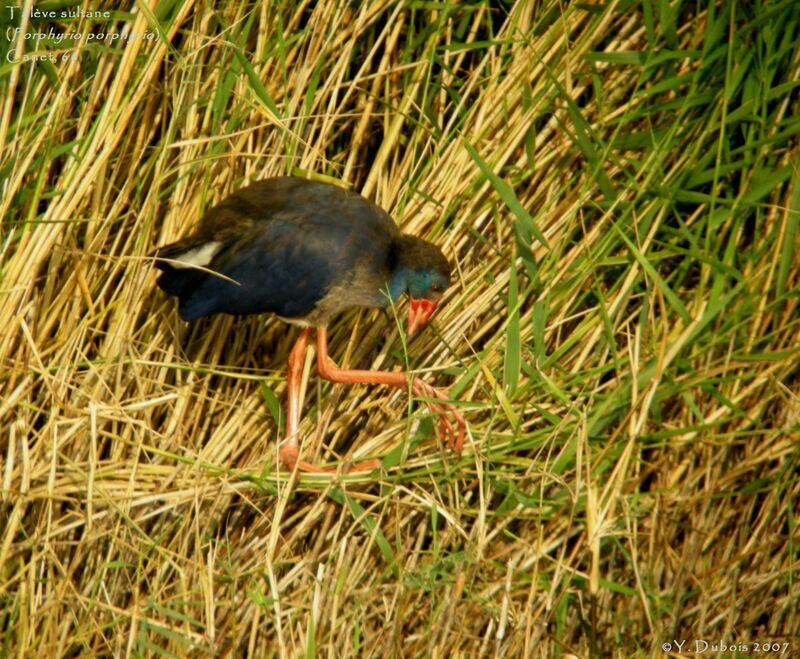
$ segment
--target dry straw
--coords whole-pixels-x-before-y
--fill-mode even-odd
[[[54,22],[85,33],[81,41],[37,48],[76,56],[63,61],[6,63],[0,67],[0,197],[2,272],[0,315],[0,656],[443,656],[650,655],[673,641],[798,644],[798,275],[798,18],[790,3],[609,2],[340,2],[210,3],[177,0],[113,6],[111,18]],[[331,352],[342,365],[398,369],[409,363],[436,384],[449,384],[470,425],[462,458],[438,446],[426,405],[387,388],[321,384],[307,362],[303,448],[306,459],[331,463],[381,456],[387,469],[370,475],[289,479],[275,465],[286,357],[295,332],[273,318],[216,318],[187,326],[158,289],[147,253],[187,233],[208,206],[249,181],[286,172],[328,178],[359,190],[389,210],[403,229],[434,240],[456,263],[456,282],[433,328],[406,348],[393,315],[359,311],[331,327]],[[23,17],[18,25],[32,33],[48,23]],[[87,40],[100,32],[128,37]]]

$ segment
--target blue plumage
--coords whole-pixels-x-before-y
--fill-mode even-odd
[[[180,314],[186,321],[215,313],[244,314],[271,312],[286,318],[300,318],[309,314],[331,286],[333,268],[328,256],[340,251],[341,232],[327,230],[322,236],[300,231],[298,225],[275,219],[258,226],[258,231],[251,231],[245,240],[235,241],[222,248],[210,265],[212,270],[234,281],[204,273],[200,282],[181,298]]]
[[[318,373],[333,382],[372,383],[411,388],[416,395],[436,400],[432,407],[441,418],[439,427],[454,450],[461,452],[465,426],[464,417],[447,403],[446,393],[402,372],[349,370],[339,368],[327,354],[327,323],[338,313],[353,306],[382,307],[406,292],[409,296],[408,334],[413,334],[429,320],[449,282],[450,265],[437,247],[419,238],[400,233],[386,212],[358,195],[332,185],[287,177],[261,180],[229,196],[205,214],[193,235],[157,250],[155,264],[162,272],[157,284],[167,293],[179,298],[179,313],[187,321],[218,313],[241,314],[272,312],[291,322],[304,325],[288,358],[286,435],[278,454],[288,468],[315,472],[326,471],[299,458],[298,429],[302,404],[300,383],[309,332],[316,326]],[[373,459],[356,467],[363,470],[374,468],[380,464]],[[454,415],[456,427],[446,418],[445,409]]]
[[[157,284],[168,294],[178,296],[180,316],[189,321],[217,313],[244,314],[271,312],[299,324],[325,326],[334,315],[352,306],[385,307],[389,301],[386,291],[397,297],[421,278],[438,282],[437,295],[449,282],[449,265],[436,246],[414,237],[401,234],[387,213],[359,195],[329,184],[288,177],[261,180],[233,194],[207,212],[194,235],[158,250],[156,266],[164,271]]]

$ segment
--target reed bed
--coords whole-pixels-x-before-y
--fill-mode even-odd
[[[221,2],[166,0],[91,6],[109,13],[53,20],[5,15],[21,31],[0,43],[0,198],[2,273],[0,315],[0,656],[645,656],[692,651],[695,643],[779,643],[782,655],[798,651],[799,490],[798,289],[800,19],[793,2],[403,2]],[[381,473],[290,478],[277,464],[287,353],[297,332],[272,317],[218,317],[187,325],[155,284],[152,249],[187,234],[206,209],[248,181],[279,174],[314,176],[358,190],[390,211],[401,228],[435,241],[456,264],[455,283],[429,331],[407,343],[394,313],[362,311],[344,315],[330,329],[331,355],[352,368],[412,368],[450,391],[469,424],[461,457],[439,445],[428,407],[398,390],[319,383],[308,355],[303,455],[326,465],[381,456]],[[80,38],[26,42],[23,35],[52,28]],[[55,62],[19,60],[31,52],[66,54]]]

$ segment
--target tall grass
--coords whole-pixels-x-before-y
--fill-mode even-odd
[[[672,641],[778,642],[798,651],[798,527],[798,285],[800,18],[793,0],[766,2],[418,2],[220,3],[168,0],[109,6],[111,18],[59,20],[57,29],[82,32],[81,41],[40,42],[38,50],[76,56],[65,61],[6,62],[7,50],[30,51],[32,45],[0,39],[0,198],[2,273],[0,315],[0,656],[233,656],[650,655]],[[462,457],[439,447],[427,406],[395,390],[318,383],[308,356],[302,444],[306,459],[335,464],[375,456],[385,459],[383,473],[290,479],[276,467],[286,357],[296,332],[273,318],[216,318],[187,325],[156,287],[149,252],[187,233],[208,207],[251,180],[286,173],[333,179],[378,201],[404,229],[439,243],[456,264],[456,282],[432,328],[406,347],[393,314],[354,311],[330,327],[331,353],[339,363],[364,368],[414,368],[451,392],[470,424]],[[33,33],[51,24],[17,15],[12,24]]]

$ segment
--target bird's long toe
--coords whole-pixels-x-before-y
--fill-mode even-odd
[[[293,471],[296,467],[299,472],[321,474],[336,474],[340,469],[332,467],[326,468],[317,466],[307,461],[299,460],[299,448],[297,444],[290,442],[286,442],[279,448],[279,457],[281,462],[289,471]],[[382,468],[382,462],[377,459],[372,459],[353,464],[347,464],[341,471],[345,473],[371,472]]]
[[[439,416],[439,435],[446,441],[449,448],[460,455],[462,450],[466,424],[464,417],[455,406],[448,402],[450,398],[446,391],[428,384],[421,380],[415,380],[413,388],[414,392],[419,396],[428,398],[427,403],[430,409]],[[450,419],[450,414],[455,421],[455,425]]]
[[[440,436],[445,438],[449,448],[458,454],[461,454],[463,447],[463,442],[465,429],[463,423],[457,423],[455,428],[448,418],[441,416],[439,426],[439,432]]]
[[[279,449],[279,459],[289,470],[293,470],[298,460],[299,454],[299,447],[293,443],[288,442],[281,445]]]
[[[378,459],[370,459],[354,464],[349,465],[343,470],[347,473],[368,472],[379,470],[383,467],[382,461]]]

